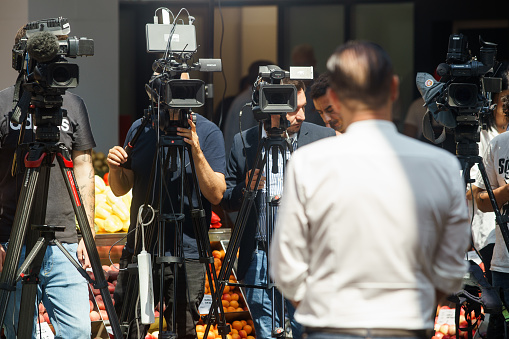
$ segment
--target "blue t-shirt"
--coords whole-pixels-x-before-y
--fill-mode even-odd
[[[157,154],[157,131],[148,124],[134,143],[130,156],[131,164],[125,167],[134,171],[133,196],[131,206],[130,231],[135,227],[139,207],[145,203],[148,188],[150,189],[148,203],[156,210],[159,199],[159,192],[161,175],[160,168],[161,161],[157,158],[156,163],[157,170],[152,181],[150,177],[154,158]],[[207,161],[214,172],[225,173],[226,164],[224,146],[223,135],[217,126],[199,114],[196,114],[196,130],[201,148]],[[177,169],[174,173],[168,169],[164,170],[162,214],[178,214],[181,209],[181,187],[182,181],[180,177],[181,167],[178,155]],[[184,219],[182,228],[184,253],[187,258],[197,258],[198,254],[195,234],[191,216],[187,190],[184,187]],[[193,176],[189,159],[190,154],[185,151],[185,184],[192,193],[192,205],[194,209],[198,208],[198,199],[195,193]],[[165,235],[165,249],[173,253],[175,225],[174,223],[167,223],[164,229]],[[210,226],[211,212],[211,203],[200,194],[202,203],[206,214],[205,221],[206,227]],[[124,146],[131,141],[141,124],[141,119],[135,121],[128,132]],[[130,251],[134,251],[135,232],[131,232],[127,240],[127,246]],[[169,147],[159,147],[166,154],[168,150],[177,148]],[[158,226],[154,220],[154,232],[157,232]],[[208,234],[205,229],[203,234]]]

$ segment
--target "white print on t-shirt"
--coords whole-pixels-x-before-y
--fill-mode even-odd
[[[62,125],[57,127],[61,130],[65,132],[69,131],[70,124],[68,118],[63,116],[62,121]],[[26,120],[26,129],[31,129],[34,127],[34,131],[37,127],[37,126],[33,126],[32,121],[32,115],[29,115]],[[21,124],[16,124],[11,121],[10,124],[10,128],[13,130],[18,130],[21,128]]]

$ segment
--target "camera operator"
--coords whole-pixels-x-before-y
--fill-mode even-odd
[[[398,133],[391,119],[392,106],[399,93],[399,82],[388,55],[379,45],[369,42],[349,42],[336,50],[327,63],[332,86],[327,93],[336,111],[340,111],[347,128],[342,137],[325,139],[298,150],[289,161],[282,200],[270,254],[271,272],[278,287],[288,298],[298,304],[294,318],[305,327],[309,339],[320,338],[382,337],[431,338],[437,297],[460,290],[467,265],[463,258],[470,235],[459,161],[451,154]],[[376,183],[369,179],[374,176],[378,179]]]
[[[492,212],[483,212],[478,209],[476,203],[472,208],[472,195],[472,191],[468,190],[466,196],[469,201],[469,213],[473,212],[472,229],[472,235],[475,248],[479,250],[485,267],[485,273],[487,278],[490,283],[492,282],[490,269],[492,256],[495,243],[495,214]],[[486,116],[486,130],[481,130],[480,134],[479,155],[484,155],[490,141],[496,136],[506,131],[508,126],[509,120],[507,113],[504,113],[503,102],[509,93],[509,62],[505,61],[497,66],[494,77],[498,78],[502,78],[502,92],[493,94],[493,101],[497,106],[493,113]],[[475,179],[479,170],[477,166],[472,166],[470,176]]]
[[[265,236],[265,221],[268,216],[265,207],[265,173],[261,173],[263,177],[257,189],[260,190],[255,202],[256,208],[251,210],[240,243],[240,250],[238,262],[237,278],[247,285],[266,285],[268,277],[267,266],[267,240]],[[259,136],[258,127],[254,127],[242,132],[245,142],[245,148],[240,133],[235,135],[228,162],[226,178],[227,188],[221,204],[227,211],[238,211],[241,207],[244,191],[248,184],[248,179],[251,171],[254,167],[259,143]],[[304,109],[306,105],[305,86],[302,81],[284,78],[282,84],[293,84],[297,89],[297,110],[286,114],[289,125],[285,133],[288,140],[292,142],[293,149],[304,146],[319,139],[336,135],[332,129],[305,122],[305,114]],[[272,293],[269,289],[246,288],[246,299],[253,317],[256,334],[258,338],[271,338],[272,322]],[[283,176],[282,170],[275,174],[271,173],[270,181],[271,185],[270,192],[271,196],[280,196],[282,192]],[[293,338],[301,338],[301,328],[293,318],[294,307],[287,302],[287,307],[291,319]],[[254,176],[251,189],[255,189],[256,179],[260,174],[258,170]],[[267,162],[271,167],[272,159],[272,152],[269,152]],[[278,158],[282,166],[282,156]],[[277,292],[277,298],[281,299],[281,295]],[[262,136],[267,136],[264,129]],[[282,303],[276,301],[276,306]]]
[[[340,113],[336,112],[333,107],[326,93],[328,88],[330,87],[329,82],[329,77],[328,73],[323,73],[315,80],[310,89],[310,95],[313,101],[315,109],[320,116],[324,122],[326,127],[331,127],[336,131],[336,135],[339,135],[343,133],[345,129]]]
[[[179,194],[178,183],[185,179],[193,193],[192,206],[197,207],[197,199],[202,199],[208,226],[211,218],[211,205],[218,205],[226,188],[224,176],[225,168],[224,138],[218,127],[204,117],[196,114],[196,123],[189,119],[190,128],[177,127],[177,133],[187,144],[191,145],[192,158],[195,166],[201,197],[194,196],[192,173],[186,153],[186,178],[179,178],[179,173],[172,173],[168,170],[164,175],[169,188],[170,200],[161,204],[164,211],[179,211],[182,198]],[[158,146],[157,131],[148,125],[140,135],[130,155],[131,164],[127,165],[128,156],[123,147],[116,146],[110,149],[107,159],[110,170],[109,180],[113,193],[118,196],[125,194],[132,188],[131,221],[129,232],[135,229],[139,207],[145,202],[147,188],[159,186],[149,181],[151,168]],[[172,327],[179,338],[196,338],[195,324],[199,318],[198,307],[203,297],[205,280],[205,268],[203,263],[198,262],[198,251],[190,211],[190,204],[186,195],[184,199],[185,209],[185,218],[183,226],[183,243],[185,263],[179,265],[177,288],[178,292],[176,323]],[[168,325],[172,324],[173,285],[171,267],[166,267],[165,275],[165,297],[167,302],[164,316]],[[125,268],[131,261],[135,247],[135,233],[131,232],[128,237],[120,262],[121,268]],[[127,276],[121,271],[114,296],[116,309],[119,310],[124,298],[131,297],[123,295],[126,286]],[[125,146],[131,141],[141,123],[140,119],[133,123],[126,137]],[[166,231],[167,239],[158,239],[165,242],[166,251],[173,248],[173,230]],[[155,178],[162,178],[163,174],[157,173]],[[151,190],[150,197],[155,193]],[[182,77],[187,78],[185,72]]]
[[[86,281],[56,245],[50,244],[47,248],[39,275],[37,301],[42,301],[48,313],[51,322],[56,332],[56,338],[89,338],[91,331],[89,313],[88,286]],[[95,235],[93,226],[95,193],[94,176],[91,153],[95,143],[91,130],[87,110],[82,99],[76,95],[66,92],[63,96],[63,108],[68,111],[60,127],[60,140],[72,153],[74,172],[92,231]],[[11,168],[20,133],[20,125],[10,122],[14,100],[19,100],[15,96],[14,85],[0,92],[0,193],[0,271],[3,265],[24,174],[11,175]],[[91,267],[83,240],[78,241],[74,212],[61,172],[55,168],[51,171],[46,214],[46,224],[66,226],[65,232],[55,232],[56,238],[60,240],[69,253],[77,258],[84,268]],[[16,293],[11,294],[4,324],[7,338],[15,338],[18,327],[18,318],[21,299],[22,282],[17,283]],[[34,141],[34,121],[27,118],[25,132],[21,142],[26,143]],[[15,38],[15,45],[27,34],[24,26],[18,32]],[[23,263],[25,255],[25,246],[23,246],[19,265]],[[38,306],[35,313],[34,324],[38,318]],[[62,40],[68,36],[60,36]],[[26,318],[20,321],[27,322]]]
[[[507,183],[509,176],[509,133],[501,133],[490,141],[483,155],[483,161],[492,190],[499,208],[502,208],[502,214],[507,215],[507,206],[506,204],[509,200],[509,184]],[[506,307],[509,305],[509,254],[503,237],[499,227],[495,227],[495,242],[492,254],[490,272],[493,286],[500,289],[502,299],[504,300]],[[472,187],[472,194],[475,200],[477,207],[483,212],[493,212],[493,207],[487,193],[485,184],[479,172],[475,183]],[[495,117],[504,115],[506,119],[509,117],[509,90],[507,86],[509,74],[505,72],[503,80],[503,91],[495,96],[497,100],[497,107]],[[494,315],[490,320],[488,331],[489,338],[497,338],[496,334],[503,336],[503,328],[504,320]],[[488,256],[489,252],[480,250],[484,260],[484,256]],[[496,218],[493,214],[492,219]]]

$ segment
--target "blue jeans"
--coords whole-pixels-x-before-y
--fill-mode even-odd
[[[36,302],[42,301],[47,310],[48,315],[56,333],[55,338],[90,338],[91,332],[89,297],[87,282],[56,245],[49,245],[47,249],[41,267]],[[10,294],[7,312],[4,323],[6,339],[15,339],[18,326],[18,320],[22,288],[22,282],[18,281],[15,293]],[[63,243],[64,248],[75,258],[78,244]],[[37,325],[38,309],[37,304],[34,316],[34,329],[32,338],[36,339],[35,330]],[[25,246],[23,246],[19,266],[23,263],[25,256]],[[20,326],[26,326],[26,320],[21,319]]]
[[[246,288],[246,300],[251,312],[254,324],[257,339],[270,339],[272,330],[272,290],[255,288]],[[256,285],[266,285],[268,272],[267,267],[267,256],[265,251],[258,249],[253,253],[253,258],[243,281],[245,284]],[[295,309],[289,301],[285,300],[286,309],[291,323],[293,338],[300,339],[302,335],[302,326],[294,320]],[[280,321],[281,303],[282,296],[276,288],[275,293],[276,300],[275,311],[276,327],[283,327]]]
[[[420,339],[417,337],[378,337],[372,336],[366,337],[362,336],[356,336],[344,334],[327,333],[323,332],[314,332],[310,333],[307,333],[303,335],[307,339],[363,339],[367,338],[372,339],[379,339],[377,338],[384,339]]]

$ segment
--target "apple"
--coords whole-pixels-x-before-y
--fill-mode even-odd
[[[440,327],[439,331],[445,335],[448,334],[449,329],[449,325],[447,324],[442,324]]]
[[[101,320],[100,314],[96,311],[91,311],[90,314],[90,320],[93,321],[97,321]]]

